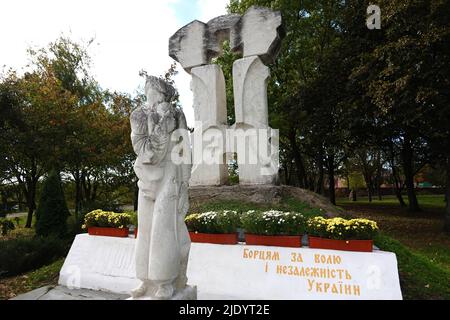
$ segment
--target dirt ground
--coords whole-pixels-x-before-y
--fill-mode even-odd
[[[422,249],[428,246],[442,246],[447,247],[450,251],[450,236],[444,232],[444,211],[440,209],[425,208],[420,213],[409,213],[406,209],[393,207],[393,206],[354,204],[343,204],[340,206],[353,216],[371,219],[378,223],[380,230],[395,238],[411,248]]]

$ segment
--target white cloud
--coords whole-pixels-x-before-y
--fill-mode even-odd
[[[149,0],[69,0],[65,1],[43,0],[15,0],[13,1],[2,1],[0,5],[0,67],[4,65],[19,69],[27,63],[26,49],[30,46],[45,46],[62,34],[68,35],[76,41],[86,41],[95,36],[95,40],[90,49],[93,62],[92,70],[96,78],[104,88],[127,92],[133,94],[143,80],[138,75],[139,69],[144,69],[150,74],[159,75],[168,69],[172,61],[168,54],[168,38],[182,26],[177,21],[174,9],[178,0],[153,1]],[[189,125],[193,125],[192,94],[190,90],[190,76],[179,66],[179,72],[175,80]],[[197,0],[199,10],[198,17],[191,18],[206,21],[214,17],[225,13],[226,0]]]
[[[226,6],[228,5],[229,1],[230,0],[197,0],[197,5],[200,10],[199,11],[199,15],[197,19],[206,23],[207,22],[213,18],[222,15],[226,14]]]

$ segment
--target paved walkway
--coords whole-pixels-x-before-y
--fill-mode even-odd
[[[127,295],[110,293],[85,289],[68,289],[67,287],[59,286],[54,287],[52,286],[45,286],[15,297],[10,300],[126,300],[129,296]]]
[[[112,293],[85,289],[68,289],[66,286],[45,286],[15,297],[9,300],[124,300],[130,297],[129,295]],[[199,292],[198,295],[198,300],[240,300],[240,298],[206,293],[206,294]]]

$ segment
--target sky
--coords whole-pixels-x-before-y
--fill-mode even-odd
[[[168,41],[170,36],[186,24],[195,19],[205,22],[215,17],[226,13],[227,0],[0,0],[0,69],[11,67],[19,71],[26,66],[28,60],[26,50],[30,47],[40,48],[55,40],[61,35],[68,36],[74,41],[87,43],[88,39],[96,39],[89,47],[89,53],[92,59],[92,73],[103,88],[134,94],[139,86],[143,86],[144,79],[138,75],[142,69],[157,77],[165,72],[173,61],[168,55]],[[190,90],[190,76],[178,65],[178,74],[175,78],[175,83],[180,95],[180,100],[189,125],[193,126],[194,118],[192,103],[192,94]]]

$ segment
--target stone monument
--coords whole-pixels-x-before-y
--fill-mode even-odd
[[[245,244],[225,245],[202,243],[191,243],[184,219],[188,209],[188,182],[199,185],[197,198],[202,201],[208,198],[237,199],[231,186],[221,186],[207,193],[203,191],[224,183],[227,176],[225,162],[213,161],[199,164],[191,177],[191,150],[184,113],[171,102],[177,92],[170,84],[160,78],[148,77],[146,83],[147,103],[133,111],[131,118],[131,139],[137,157],[134,168],[139,181],[138,218],[139,229],[137,239],[94,236],[87,234],[77,235],[61,270],[58,284],[65,297],[73,298],[73,289],[88,289],[91,297],[101,296],[94,291],[108,292],[107,299],[123,297],[111,293],[122,295],[131,291],[132,299],[197,299],[197,285],[199,299],[340,299],[402,299],[395,254],[376,249],[372,252],[345,252],[334,250],[249,245]],[[239,162],[239,169],[240,187],[239,200],[256,198],[257,202],[270,203],[287,195],[300,197],[313,206],[322,208],[327,212],[339,213],[331,204],[322,202],[317,194],[297,188],[271,185],[276,182],[277,171],[265,170],[274,167],[272,156],[277,153],[276,136],[268,124],[267,97],[266,89],[269,72],[266,64],[275,58],[279,48],[282,34],[280,13],[262,7],[251,7],[243,16],[233,14],[218,17],[206,23],[194,21],[177,31],[170,39],[170,54],[191,74],[196,124],[194,138],[214,142],[205,147],[200,144],[201,154],[206,153],[216,160],[231,152],[237,152],[239,157],[257,154],[257,163]],[[228,128],[227,121],[224,77],[219,65],[210,64],[212,58],[219,56],[223,39],[229,39],[232,49],[244,56],[233,63],[233,82],[236,123]],[[266,135],[240,149],[239,145],[252,129],[265,131]],[[42,288],[30,295],[39,299],[51,299],[57,293]],[[268,159],[261,151],[261,145],[275,147]],[[80,296],[86,297],[86,291],[80,291]],[[193,150],[199,147],[194,140]],[[233,139],[239,140],[236,148]]]
[[[196,299],[196,288],[186,286],[187,281],[186,272],[190,246],[190,239],[184,219],[189,207],[188,196],[188,183],[191,171],[190,161],[177,161],[184,157],[189,159],[190,150],[185,117],[182,110],[176,107],[172,101],[177,91],[167,82],[159,78],[151,76],[146,81],[145,91],[147,98],[147,102],[133,111],[131,115],[131,134],[132,144],[137,157],[134,167],[135,173],[139,179],[138,214],[138,223],[139,227],[135,252],[136,276],[142,283],[130,293],[134,299]]]
[[[194,165],[190,185],[223,185],[227,179],[227,166],[226,159],[233,153],[237,153],[239,169],[239,183],[245,185],[276,184],[278,175],[278,131],[270,129],[268,119],[267,86],[269,70],[266,64],[271,63],[277,56],[283,35],[281,14],[264,7],[251,6],[244,15],[232,14],[217,17],[205,23],[196,20],[179,29],[169,40],[169,55],[181,64],[185,71],[192,75],[191,89],[194,97],[195,128],[193,141]],[[235,61],[232,68],[235,112],[236,123],[228,129],[225,83],[223,72],[219,66],[210,62],[212,58],[218,57],[221,53],[224,40],[228,40],[233,51],[242,54],[242,58]],[[210,161],[204,161],[205,154]],[[209,142],[206,146],[203,142]]]

